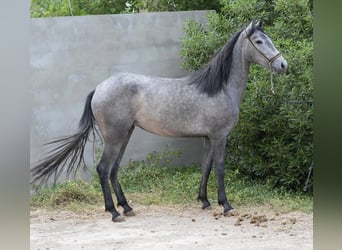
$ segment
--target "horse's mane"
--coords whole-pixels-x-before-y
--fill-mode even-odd
[[[243,30],[238,31],[240,32],[235,33],[217,53],[209,63],[201,69],[194,72],[190,75],[190,84],[196,86],[200,92],[205,93],[209,96],[213,96],[221,91],[227,82],[229,76],[232,63],[233,54],[233,50],[234,46],[240,35]],[[247,36],[250,36],[257,29],[261,30],[260,26],[253,25],[252,28]]]

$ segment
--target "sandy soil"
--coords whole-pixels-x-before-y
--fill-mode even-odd
[[[236,210],[229,216],[223,216],[220,207],[214,206],[212,210],[204,211],[197,206],[184,207],[148,206],[133,204],[137,216],[131,217],[125,217],[125,222],[112,223],[110,213],[104,213],[103,208],[77,213],[63,210],[49,211],[40,209],[31,211],[30,215],[31,245],[30,250],[65,249],[71,250],[84,249],[104,250],[123,249],[147,249],[151,250],[172,249],[216,249],[228,249],[232,250],[241,249],[275,249],[313,249],[313,215],[297,212],[282,214],[264,206],[247,209]]]

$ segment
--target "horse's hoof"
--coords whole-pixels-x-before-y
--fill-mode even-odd
[[[113,216],[112,221],[116,223],[117,222],[124,222],[125,221],[124,217],[123,217],[119,215],[120,216],[114,217]]]
[[[230,209],[232,210],[229,210],[223,213],[223,215],[226,217],[237,216],[240,214],[234,209]]]
[[[211,204],[206,200],[205,199],[202,203],[202,209],[205,210],[211,210]]]
[[[210,204],[209,206],[203,207],[201,208],[204,210],[212,210],[212,208]]]
[[[229,212],[233,210],[233,209],[234,208],[229,205],[225,206],[224,207],[224,211],[223,212],[224,214]]]
[[[134,211],[132,210],[128,211],[123,213],[125,214],[123,215],[128,216],[135,216],[136,215]]]

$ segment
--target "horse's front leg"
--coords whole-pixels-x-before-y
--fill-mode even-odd
[[[224,213],[225,213],[233,209],[229,203],[226,196],[224,184],[225,166],[225,162],[224,160],[226,144],[226,137],[218,139],[212,140],[213,150],[213,156],[215,171],[216,176],[217,180],[218,203],[218,204],[223,206],[224,208]]]
[[[210,140],[207,138],[205,138],[204,145],[203,155],[201,169],[202,175],[199,192],[198,199],[202,201],[202,209],[209,209],[211,205],[210,204],[207,197],[207,185],[209,176],[211,171],[213,159],[213,152],[211,146]]]

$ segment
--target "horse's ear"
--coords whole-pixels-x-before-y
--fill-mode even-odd
[[[263,19],[262,18],[256,23],[256,27],[257,26],[260,28],[264,27],[263,26]]]
[[[245,30],[248,35],[248,36],[253,32],[255,24],[253,20],[247,27]]]

